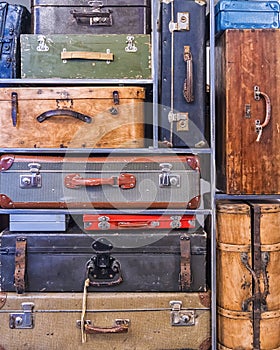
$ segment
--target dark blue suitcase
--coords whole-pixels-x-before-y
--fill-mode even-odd
[[[161,72],[160,95],[159,122],[159,135],[160,145],[165,145],[173,147],[205,147],[206,83],[206,2],[202,1],[186,0],[175,0],[161,3]]]
[[[227,29],[256,29],[279,28],[279,22],[280,18],[279,14],[280,8],[280,2],[272,0],[233,0],[220,0],[215,6],[215,19],[216,35]]]
[[[31,15],[29,11],[24,6],[20,5],[12,5],[5,2],[1,2],[0,5],[0,74],[0,79],[13,78],[20,78],[20,34],[25,33],[30,33],[31,27]]]

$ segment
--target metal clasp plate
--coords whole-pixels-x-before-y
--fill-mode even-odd
[[[125,50],[126,52],[130,52],[132,53],[137,52],[137,48],[135,44],[134,39],[135,39],[134,36],[127,36],[127,41],[126,39],[127,47],[126,45]]]
[[[170,32],[179,31],[186,31],[190,30],[189,19],[189,12],[178,12],[177,15],[177,23],[175,23],[171,21],[169,24],[169,30]]]
[[[49,51],[49,48],[46,42],[47,41],[45,36],[43,35],[39,35],[37,40],[39,44],[38,45],[36,49],[39,52],[45,52]]]
[[[99,223],[98,224],[98,228],[102,230],[106,230],[110,229],[110,224],[109,222],[110,218],[106,216],[102,216],[98,218]]]
[[[41,175],[39,173],[41,166],[39,163],[29,163],[28,166],[30,169],[31,174],[28,174],[20,175],[20,188],[38,188],[42,187]]]
[[[168,163],[162,163],[158,165],[162,168],[162,174],[159,175],[159,186],[162,187],[180,187],[180,175],[174,174],[170,174],[172,166],[172,164]]]
[[[193,310],[181,310],[182,305],[182,301],[170,301],[171,313],[171,325],[174,326],[194,326],[195,324],[195,311]]]
[[[177,131],[187,131],[189,130],[188,119],[188,113],[180,113],[182,112],[175,113],[172,111],[170,111],[168,115],[168,117],[169,123],[176,122],[176,127]]]
[[[21,304],[22,306],[23,312],[21,313],[11,313],[9,316],[9,327],[12,329],[32,329],[34,326],[33,313],[34,303],[30,302],[25,302]]]

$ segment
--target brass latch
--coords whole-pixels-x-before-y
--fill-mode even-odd
[[[174,326],[191,326],[195,325],[195,311],[193,310],[181,310],[182,305],[182,301],[170,301],[171,313],[171,325]]]

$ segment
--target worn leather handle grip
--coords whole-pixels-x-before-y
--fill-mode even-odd
[[[108,327],[97,327],[86,324],[85,323],[84,330],[86,334],[111,334],[122,333],[126,333],[128,332],[129,324],[117,325],[118,326]]]
[[[61,58],[62,60],[73,59],[79,59],[94,60],[114,61],[114,57],[113,53],[94,52],[78,51],[62,51],[61,54]]]
[[[141,227],[150,228],[154,228],[154,226],[149,222],[132,222],[126,221],[128,222],[118,222],[118,227],[123,228],[136,228]]]
[[[65,177],[64,181],[64,185],[68,188],[78,188],[82,186],[97,186],[110,185],[115,187],[119,187],[123,189],[130,189],[134,188],[136,183],[136,179],[134,175],[126,173],[124,173],[119,175],[119,177],[101,178],[85,178],[81,177],[79,174],[70,174]]]
[[[52,118],[50,117],[63,116],[69,116],[87,123],[91,123],[92,122],[92,118],[91,117],[75,111],[68,109],[57,109],[55,110],[51,110],[44,112],[41,114],[36,118],[39,123],[41,123],[48,119]]]
[[[190,46],[184,46],[184,61],[186,64],[186,74],[184,82],[184,87],[183,92],[185,100],[189,103],[193,102],[194,100],[193,87],[193,61],[192,54],[190,48]]]

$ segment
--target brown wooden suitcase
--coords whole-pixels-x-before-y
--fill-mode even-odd
[[[0,294],[0,325],[1,331],[0,348],[7,350],[44,350],[48,349],[55,350],[65,349],[70,350],[107,349],[124,350],[168,350],[195,349],[206,350],[211,349],[210,326],[210,293],[113,293],[87,293],[46,293],[42,292],[19,295],[14,293]],[[81,330],[80,324],[84,325]]]
[[[271,350],[280,348],[280,279],[279,275],[280,261],[280,233],[279,229],[280,219],[280,202],[265,202],[217,201],[217,273],[218,337],[220,349],[253,349]]]
[[[64,208],[112,208],[117,209],[122,208],[126,209],[137,208],[145,209],[149,208],[166,209],[197,209],[200,205],[201,190],[200,185],[200,158],[191,154],[187,155],[165,154],[167,155],[146,154],[132,155],[131,153],[125,154],[98,155],[86,154],[75,156],[71,152],[63,156],[37,155],[3,154],[0,158],[1,173],[0,192],[0,206],[7,209],[20,208],[45,208],[49,209]]]
[[[216,40],[216,82],[217,150],[217,188],[229,194],[280,194],[280,134],[279,130],[280,120],[280,77],[278,73],[280,69],[279,57],[280,53],[280,29],[246,29],[242,30],[234,29],[228,29]]]
[[[65,87],[51,86],[53,87],[6,87],[0,89],[0,107],[1,111],[0,124],[1,132],[0,147],[5,148],[115,148],[136,148],[144,146],[144,110],[145,88],[132,86],[127,87],[115,86]]]

